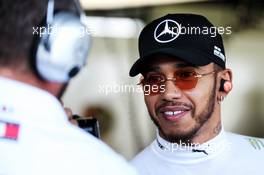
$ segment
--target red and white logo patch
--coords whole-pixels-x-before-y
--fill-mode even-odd
[[[18,139],[19,131],[19,127],[20,127],[19,125],[14,123],[6,122],[0,120],[0,139],[2,138],[7,139],[16,140]]]

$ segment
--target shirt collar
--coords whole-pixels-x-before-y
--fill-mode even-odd
[[[164,158],[170,160],[170,161],[174,161],[186,163],[190,163],[205,160],[215,156],[227,149],[230,148],[228,142],[227,142],[224,129],[222,128],[219,134],[210,140],[202,144],[183,144],[171,143],[167,141],[160,136],[158,132],[157,133],[157,137],[155,141],[154,141],[152,145],[152,149],[158,154]]]

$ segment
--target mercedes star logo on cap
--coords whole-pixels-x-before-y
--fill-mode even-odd
[[[164,43],[170,42],[174,40],[179,36],[181,27],[177,22],[173,20],[167,19],[158,24],[156,28],[155,29],[154,33],[154,37],[157,42]]]

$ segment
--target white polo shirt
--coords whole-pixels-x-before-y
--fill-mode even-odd
[[[218,136],[201,145],[186,145],[180,146],[177,144],[170,143],[163,139],[158,134],[156,140],[152,142],[152,144],[146,148],[133,159],[132,163],[136,168],[140,174],[149,175],[235,175],[233,174],[242,175],[263,175],[264,173],[262,168],[264,161],[264,140],[262,139],[229,133],[222,130]]]
[[[136,175],[135,170],[120,156],[115,153],[105,144],[94,137],[69,123],[66,115],[58,100],[50,94],[45,91],[23,83],[0,77],[0,175]]]

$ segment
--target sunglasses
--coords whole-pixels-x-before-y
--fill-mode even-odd
[[[215,73],[215,71],[210,72],[208,73],[200,74],[196,72],[193,70],[179,70],[174,73],[174,77],[170,78],[167,78],[165,75],[157,73],[151,73],[147,74],[143,77],[138,85],[143,85],[144,89],[144,93],[146,91],[151,92],[148,94],[157,94],[165,91],[165,82],[168,81],[173,81],[176,86],[182,90],[189,90],[195,88],[197,84],[199,78]]]

